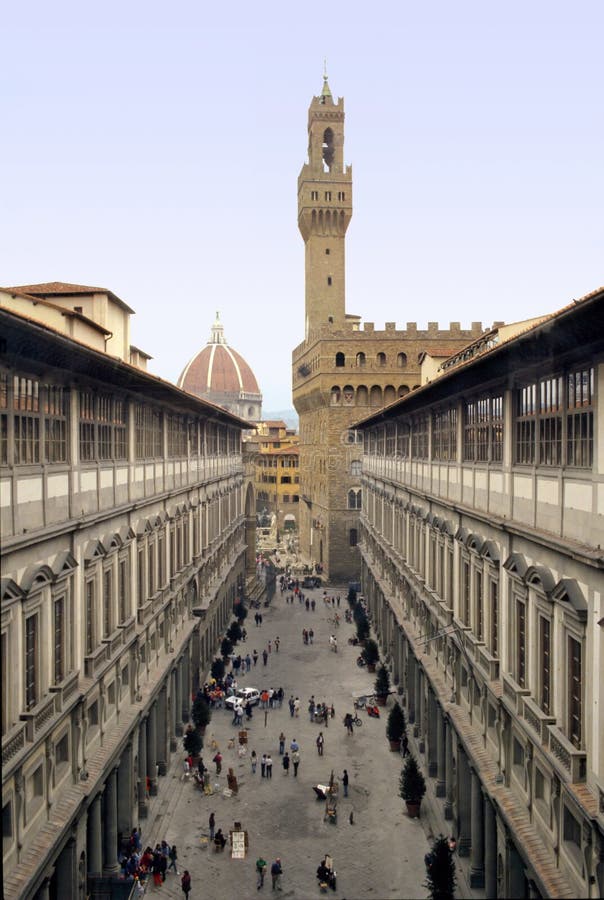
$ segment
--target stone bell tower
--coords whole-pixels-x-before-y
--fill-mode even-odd
[[[352,215],[352,168],[344,166],[343,148],[344,142],[344,99],[334,100],[325,74],[321,95],[312,99],[308,115],[308,161],[303,166],[298,179],[298,224],[305,243],[305,338],[315,328],[329,324],[337,328],[345,327],[345,234]]]

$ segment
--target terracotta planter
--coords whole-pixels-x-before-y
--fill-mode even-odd
[[[406,803],[409,818],[418,818],[420,813],[421,801],[411,801],[407,800]]]
[[[388,696],[382,696],[378,695],[376,698],[377,704],[380,706],[385,706],[387,702]]]
[[[375,673],[376,669],[376,664],[368,663],[367,665],[367,669],[369,673]]]
[[[390,748],[391,752],[400,752],[400,748],[401,742],[400,740],[389,740]]]

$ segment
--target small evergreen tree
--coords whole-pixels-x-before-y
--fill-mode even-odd
[[[426,789],[425,779],[414,756],[410,755],[407,759],[401,773],[399,784],[399,795],[406,801],[413,803],[419,803],[423,799]]]
[[[234,613],[240,625],[242,625],[247,617],[248,613],[248,610],[245,604],[241,601],[234,607]]]
[[[241,640],[242,634],[241,626],[239,625],[238,621],[234,620],[230,625],[226,633],[227,638],[230,640],[233,646],[237,644]]]
[[[209,723],[211,719],[211,709],[203,694],[198,694],[193,704],[191,716],[196,728],[200,729],[206,727]]]
[[[229,657],[233,650],[233,645],[230,639],[225,636],[221,642],[220,651],[224,660]]]
[[[187,753],[194,757],[199,755],[203,746],[203,740],[201,734],[194,727],[189,727],[186,731],[184,736],[183,743],[184,748]]]
[[[370,628],[369,623],[366,617],[364,617],[357,621],[356,625],[357,631],[357,637],[360,642],[365,641],[368,637],[370,632]]]
[[[374,688],[376,695],[381,698],[388,697],[391,685],[390,680],[389,673],[385,666],[382,665],[378,668]]]
[[[217,657],[212,661],[211,667],[211,674],[213,678],[217,681],[221,681],[224,676],[225,668],[224,662],[221,658]]]
[[[395,702],[389,713],[386,728],[387,739],[396,742],[400,742],[403,736],[406,732],[406,722],[404,712],[399,703]]]
[[[452,853],[448,840],[441,834],[434,842],[431,850],[425,857],[425,861],[427,876],[424,885],[430,892],[430,900],[453,900],[456,884],[455,866]]]
[[[368,639],[361,653],[367,665],[376,665],[379,659],[379,647],[374,639]]]
[[[347,601],[352,608],[356,603],[357,597],[357,593],[356,588],[350,587],[348,591]]]

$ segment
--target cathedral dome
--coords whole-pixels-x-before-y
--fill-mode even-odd
[[[217,313],[209,341],[203,349],[196,354],[184,368],[177,381],[178,387],[190,393],[217,404],[246,419],[256,421],[261,418],[262,396],[255,376],[251,368],[241,355],[227,344],[222,324]]]

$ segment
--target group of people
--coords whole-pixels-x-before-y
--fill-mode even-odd
[[[303,639],[303,643],[307,645],[308,644],[313,644],[314,636],[314,631],[312,628],[308,630],[304,628],[302,632]]]
[[[134,828],[130,834],[127,846],[120,858],[120,867],[121,877],[144,886],[147,878],[152,876],[155,887],[160,887],[166,880],[168,874],[172,869],[177,876],[181,875],[178,869],[178,852],[175,844],[169,845],[164,839],[153,848],[148,845],[143,852],[140,828]],[[191,875],[186,869],[181,877],[181,888],[187,898],[191,888]]]
[[[316,702],[313,694],[308,702],[308,709],[310,721],[323,724],[328,727],[330,718],[334,718],[335,714],[335,709],[333,705],[329,706],[323,702]]]
[[[273,889],[282,890],[281,883],[281,878],[283,871],[280,858],[276,858],[272,864],[270,869]],[[266,860],[260,856],[256,861],[256,870],[258,878],[257,883],[257,889],[259,890],[263,887],[267,866]]]
[[[282,758],[282,765],[285,776],[289,774],[290,764],[293,766],[294,777],[297,777],[300,760],[300,749],[295,737],[291,742],[289,752],[285,749],[285,736],[282,731],[279,737],[279,754]],[[273,760],[270,753],[263,753],[260,761],[261,777],[272,779]],[[258,763],[258,757],[256,751],[252,750],[250,757],[251,773],[256,774]]]

